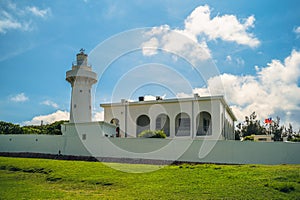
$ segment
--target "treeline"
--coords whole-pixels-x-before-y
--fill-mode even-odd
[[[20,126],[20,125],[2,121],[0,121],[0,134],[37,134],[56,135],[62,135],[61,128],[61,124],[62,124],[69,121],[60,120],[62,121],[57,121],[51,124],[41,125],[36,125]]]
[[[294,131],[292,126],[290,123],[288,127],[282,126],[284,125],[280,126],[280,118],[276,116],[276,119],[270,121],[266,124],[262,125],[260,121],[261,120],[257,120],[257,116],[255,112],[254,112],[249,116],[245,116],[245,121],[241,123],[237,124],[235,132],[235,139],[238,140],[242,139],[247,140],[252,140],[252,135],[271,135],[274,141],[283,141],[283,137],[287,137],[287,141],[289,141],[300,142],[300,130],[299,128],[298,132]]]

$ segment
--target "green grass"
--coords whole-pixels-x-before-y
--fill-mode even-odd
[[[225,198],[230,199],[300,199],[300,165],[278,165],[274,166],[258,165],[240,165],[188,164],[164,166],[139,165],[127,164],[110,164],[112,168],[105,164],[99,162],[65,161],[41,159],[17,158],[12,158],[0,157],[0,199],[116,199],[221,199]],[[125,171],[130,171],[157,170],[147,173],[128,173],[113,169],[114,168],[119,168]]]

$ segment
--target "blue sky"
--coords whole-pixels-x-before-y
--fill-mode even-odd
[[[260,118],[280,116],[284,123],[291,122],[296,127],[300,127],[300,48],[300,4],[297,0],[277,1],[266,0],[262,1],[231,0],[221,1],[97,1],[93,0],[77,1],[13,1],[1,0],[0,5],[0,65],[1,69],[0,78],[0,120],[23,124],[36,123],[40,120],[51,121],[67,117],[69,111],[70,95],[71,89],[69,83],[65,81],[65,72],[71,68],[71,64],[80,48],[85,48],[88,54],[98,45],[115,35],[133,29],[148,27],[157,27],[161,32],[157,35],[151,35],[145,43],[156,47],[177,45],[173,43],[164,43],[160,38],[167,37],[171,31],[177,31],[190,38],[209,52],[208,59],[216,65],[220,73],[227,100],[240,120],[253,111],[257,112]],[[182,59],[175,58],[172,54],[147,53],[141,49],[115,61],[107,71],[98,84],[94,99],[95,119],[101,118],[102,114],[99,103],[111,100],[113,86],[118,83],[118,79],[136,66],[145,65],[149,63],[160,63],[174,67],[191,82],[192,91],[173,91],[156,86],[140,88],[132,92],[130,98],[135,98],[140,95],[166,95],[166,99],[173,95],[181,97],[187,96],[194,92],[205,93],[208,86],[212,92],[217,88],[214,78],[209,79],[206,85],[201,85],[201,81],[197,82],[189,65]],[[165,80],[173,80],[167,76]]]

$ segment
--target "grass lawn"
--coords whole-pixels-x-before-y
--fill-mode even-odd
[[[156,167],[160,169],[147,173],[128,173],[116,170],[100,162],[67,161],[40,159],[18,158],[14,158],[0,157],[0,199],[220,199],[224,198],[231,199],[300,199],[300,165],[277,165],[273,166],[259,165],[225,165],[203,164],[187,164],[164,166],[160,166],[124,164],[111,164],[116,165],[120,168],[134,171],[145,168]]]

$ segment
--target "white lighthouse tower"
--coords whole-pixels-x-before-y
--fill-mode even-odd
[[[70,123],[75,123],[92,122],[92,112],[91,91],[92,85],[97,82],[97,73],[93,72],[91,67],[88,63],[88,55],[84,53],[84,48],[79,51],[81,52],[76,55],[76,62],[73,62],[72,66],[72,70],[66,71],[66,80],[71,84],[72,88],[71,98],[70,113]]]

